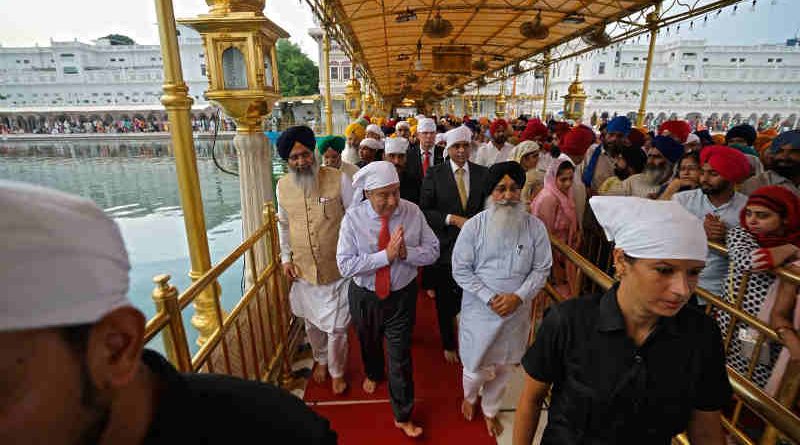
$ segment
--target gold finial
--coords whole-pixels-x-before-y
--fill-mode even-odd
[[[168,274],[160,274],[153,277],[153,282],[157,284],[158,288],[161,290],[168,290],[170,286],[169,285],[169,281],[172,277]]]

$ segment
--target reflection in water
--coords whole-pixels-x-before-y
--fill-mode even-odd
[[[172,149],[168,141],[138,142],[109,140],[104,141],[36,142],[0,142],[0,178],[35,183],[87,197],[93,200],[118,222],[132,262],[130,298],[149,318],[156,312],[150,296],[153,288],[152,277],[163,272],[172,275],[171,282],[182,291],[191,283],[187,275],[190,265]],[[215,264],[242,242],[239,179],[218,170],[211,159],[210,142],[196,140],[197,162],[212,260]],[[223,289],[223,306],[229,311],[241,295],[243,264],[240,260],[219,279]],[[218,161],[228,170],[237,171],[237,158],[231,141],[217,141],[216,154]],[[280,173],[283,167],[275,160],[272,171]],[[193,311],[184,311],[187,318]]]

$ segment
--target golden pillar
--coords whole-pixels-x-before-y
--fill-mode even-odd
[[[188,94],[188,88],[183,79],[172,0],[155,0],[163,64],[164,78],[162,102],[167,112],[176,165],[179,191],[187,236],[191,266],[189,276],[194,282],[211,268],[211,263],[205,223],[204,214],[191,125],[191,107],[193,100]],[[191,320],[192,324],[200,333],[198,343],[203,343],[218,327],[215,311],[219,295],[216,283],[201,293],[194,301],[195,313]]]
[[[325,75],[324,109],[325,119],[325,128],[326,134],[330,135],[333,134],[333,112],[331,92],[330,71],[330,38],[327,28],[323,30],[323,67]]]
[[[649,85],[657,33],[658,28],[657,25],[661,8],[661,4],[657,3],[654,10],[647,15],[647,22],[650,29],[650,39],[649,43],[648,56],[646,64],[640,102],[640,106],[638,111],[636,125],[640,127],[644,124]]]
[[[551,58],[549,50],[545,52],[544,58],[543,89],[542,109],[541,114],[541,121],[546,122],[547,103],[549,92],[550,68]]]

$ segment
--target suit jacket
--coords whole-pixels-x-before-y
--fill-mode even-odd
[[[406,170],[409,176],[417,181],[417,184],[421,184],[423,178],[422,169],[422,153],[418,144],[409,147],[406,154],[407,164]],[[444,150],[442,147],[434,146],[433,153],[432,166],[442,164],[444,160],[443,154]]]
[[[489,173],[488,168],[469,162],[469,194],[466,209],[462,208],[454,175],[450,162],[435,165],[429,168],[427,174],[423,180],[420,198],[420,207],[423,211],[429,225],[434,231],[440,242],[440,254],[437,264],[451,265],[452,250],[460,230],[457,226],[446,224],[445,220],[448,213],[469,218],[482,211],[488,194],[487,185]]]
[[[410,175],[406,169],[403,173],[399,174],[400,180],[400,194],[401,198],[419,205],[420,191],[420,184],[419,179]]]

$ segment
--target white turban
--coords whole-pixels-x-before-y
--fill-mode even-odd
[[[690,133],[687,137],[687,138],[684,144],[697,143],[701,143],[700,137],[693,133]]]
[[[615,242],[615,247],[621,248],[629,257],[647,259],[677,259],[705,261],[708,253],[707,239],[701,220],[690,213],[679,204],[673,201],[653,200],[635,197],[594,196],[589,202],[609,241]]]
[[[89,200],[50,189],[17,182],[0,181],[0,288],[0,332],[6,331],[75,325],[95,322],[116,308],[132,305],[127,298],[129,261],[118,227],[105,213]]]
[[[363,190],[367,191],[376,189],[400,182],[398,174],[394,164],[386,161],[374,161],[359,169],[353,176],[353,188],[357,190]]]
[[[374,133],[380,135],[382,138],[384,134],[381,129],[378,125],[374,124],[369,124],[366,128],[366,132],[369,133]]]
[[[411,130],[410,129],[410,124],[406,121],[401,121],[396,124],[395,129],[398,130],[402,128]]]
[[[409,144],[408,140],[399,136],[394,138],[387,138],[385,142],[385,154],[406,154]]]
[[[422,114],[419,114],[415,116],[415,118],[419,124],[420,121],[427,118],[426,115]]]
[[[448,148],[456,143],[460,142],[464,142],[471,143],[472,134],[471,130],[465,126],[460,126],[445,132],[446,147]]]
[[[422,119],[418,121],[417,128],[417,133],[424,132],[436,132],[436,124],[434,120],[430,118],[423,117]]]
[[[446,140],[445,133],[437,133],[435,137],[435,144],[439,144],[441,142],[446,142]]]
[[[384,148],[384,144],[383,141],[378,140],[370,138],[365,138],[360,142],[359,146],[365,146],[371,149],[376,150],[380,150]]]

